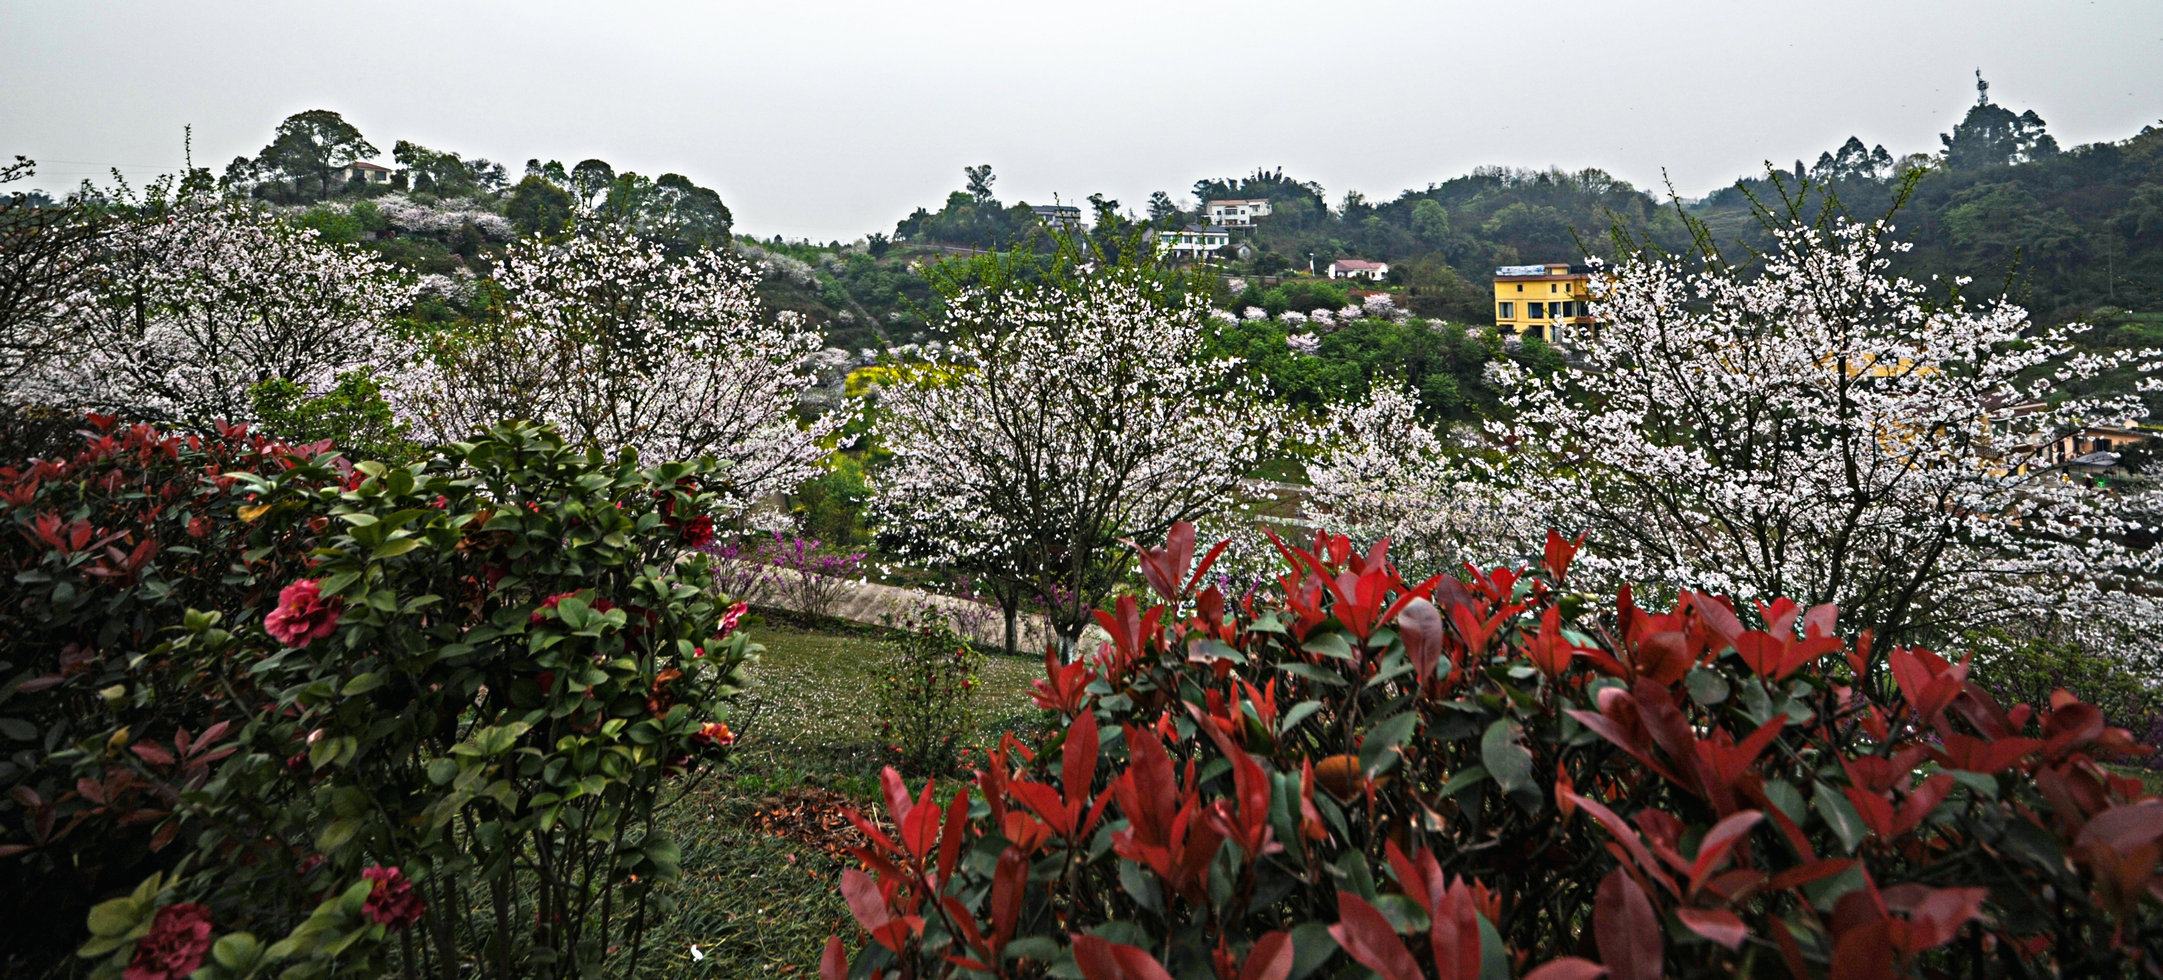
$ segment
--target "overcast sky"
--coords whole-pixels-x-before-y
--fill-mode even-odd
[[[2163,2],[2152,0],[1613,3],[1096,0],[1068,3],[937,0],[709,2],[144,2],[0,0],[0,153],[40,160],[36,185],[59,191],[114,164],[135,180],[180,166],[183,125],[194,124],[195,160],[218,171],[235,155],[256,153],[285,114],[318,107],[338,110],[385,153],[399,139],[505,162],[596,157],[653,176],[675,170],[719,191],[742,233],[850,240],[942,200],[970,163],[992,163],[1001,199],[1044,203],[1102,192],[1137,210],[1159,188],[1183,199],[1195,179],[1277,167],[1324,185],[1333,204],[1350,188],[1381,199],[1485,165],[1601,167],[1642,187],[1659,187],[1663,168],[1683,195],[1699,195],[1772,161],[1812,158],[1853,134],[1898,154],[1931,149],[1973,100],[1978,66],[1999,105],[2039,111],[2063,145],[2126,137],[2163,117]]]

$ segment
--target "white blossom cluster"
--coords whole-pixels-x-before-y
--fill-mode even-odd
[[[392,227],[411,233],[442,235],[458,232],[469,224],[490,241],[509,242],[517,235],[514,226],[501,215],[469,206],[440,206],[423,204],[401,195],[389,195],[375,202],[380,212]]]
[[[1610,585],[1626,579],[1730,594],[1740,602],[1783,595],[1807,602],[1837,602],[1860,623],[1903,637],[1951,636],[1976,628],[2059,615],[2075,628],[2157,623],[2157,604],[2145,597],[2163,554],[2128,548],[2125,536],[2158,523],[2152,493],[2091,485],[2038,452],[2063,434],[2144,414],[2136,397],[2079,398],[2063,385],[2131,361],[2156,384],[2156,351],[2102,357],[2073,345],[2082,328],[2039,329],[2009,303],[1926,302],[1925,287],[1886,272],[1897,245],[1885,225],[1842,222],[1825,231],[1799,225],[1781,229],[1759,275],[1748,278],[1719,266],[1692,271],[1673,261],[1636,262],[1595,278],[1596,329],[1580,340],[1581,368],[1542,378],[1505,359],[1489,368],[1516,417],[1491,434],[1516,446],[1499,478],[1528,523],[1590,534],[1582,571]],[[1446,481],[1430,485],[1438,502],[1458,491]]]
[[[1218,323],[1208,311],[1193,303],[1163,309],[1131,281],[1109,274],[1086,274],[1075,284],[963,295],[952,303],[957,339],[941,359],[878,391],[877,437],[893,456],[875,488],[873,511],[879,523],[905,541],[910,557],[1011,579],[1063,582],[1061,568],[1103,561],[1126,567],[1132,560],[1115,539],[1153,540],[1175,521],[1201,519],[1233,506],[1241,477],[1252,470],[1284,428],[1284,414],[1251,382],[1236,379],[1236,360],[1209,358],[1204,351]],[[1097,596],[1085,596],[1054,623],[1076,631]],[[1103,553],[1076,554],[1068,541]]]
[[[810,264],[783,253],[769,251],[756,245],[740,241],[733,246],[738,253],[758,264],[766,274],[788,280],[802,286],[817,286],[816,273]]]
[[[1286,337],[1286,345],[1294,355],[1303,356],[1312,356],[1319,353],[1321,345],[1319,338],[1315,333],[1290,333]]]
[[[444,343],[414,365],[397,387],[402,410],[421,432],[450,441],[507,417],[550,423],[570,441],[612,451],[635,449],[645,460],[678,459],[710,454],[730,464],[727,506],[742,514],[770,495],[791,491],[816,472],[824,441],[853,417],[854,406],[839,398],[815,422],[799,423],[794,408],[844,354],[828,353],[792,313],[767,317],[755,295],[755,273],[737,257],[705,249],[675,258],[602,224],[563,242],[521,239],[508,251],[496,277],[504,295],[505,317],[469,340]]]
[[[91,245],[83,260],[97,270],[86,290],[64,302],[60,316],[72,344],[36,371],[19,379],[11,397],[50,406],[148,411],[191,421],[247,420],[251,413],[250,385],[283,378],[314,394],[330,389],[339,373],[391,368],[406,360],[408,348],[389,328],[393,315],[411,303],[412,285],[361,249],[322,241],[314,230],[295,226],[265,209],[245,203],[193,197],[141,215],[120,217]]]
[[[1365,401],[1339,408],[1312,437],[1322,448],[1308,467],[1310,514],[1323,526],[1361,541],[1391,540],[1391,558],[1410,576],[1454,571],[1465,561],[1482,567],[1523,556],[1530,541],[1535,549],[1544,528],[1532,526],[1512,492],[1484,479],[1483,468],[1469,458],[1467,450],[1450,445],[1419,417],[1416,394],[1400,382],[1379,381]]]

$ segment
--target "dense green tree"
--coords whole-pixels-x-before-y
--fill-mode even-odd
[[[349,164],[375,156],[379,151],[336,111],[317,109],[293,114],[280,123],[270,143],[259,152],[253,168],[258,173],[291,180],[297,191],[312,181],[318,197],[329,197],[340,181],[338,172]]]
[[[2018,115],[1989,101],[1987,83],[1977,71],[1978,101],[1951,133],[1941,135],[1946,167],[1955,170],[1971,170],[2049,158],[2060,153],[2056,140],[2047,133],[2044,121],[2031,109]]]
[[[2062,269],[2079,258],[2084,235],[2081,227],[2062,210],[2047,207],[2024,187],[2010,182],[1981,185],[1957,194],[1941,213],[1941,220],[1953,243],[1982,261],[1996,265],[2018,260],[2025,266]]]
[[[1178,215],[1181,211],[1167,192],[1160,190],[1152,192],[1147,205],[1148,218],[1153,222],[1161,223]]]
[[[572,187],[588,205],[593,204],[598,197],[612,187],[617,177],[611,165],[602,160],[589,158],[576,164],[570,175]]]
[[[537,233],[553,235],[569,227],[575,205],[571,192],[540,174],[529,174],[515,186],[505,209],[505,215],[522,234],[529,235]]]
[[[1413,208],[1411,216],[1411,230],[1421,243],[1431,246],[1440,246],[1448,239],[1451,228],[1447,210],[1438,202],[1431,199],[1421,199]]]
[[[976,204],[996,204],[991,188],[996,179],[989,164],[964,167],[966,183],[964,188]]]

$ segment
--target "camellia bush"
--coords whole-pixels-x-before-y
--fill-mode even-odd
[[[953,770],[975,727],[973,709],[977,691],[977,676],[984,659],[938,610],[922,609],[900,619],[888,617],[886,624],[895,634],[884,646],[879,665],[881,674],[873,696],[873,715],[898,765],[908,772],[943,775]]]
[[[678,849],[653,823],[664,793],[729,751],[725,710],[757,648],[733,628],[744,611],[707,591],[710,571],[691,545],[725,482],[714,464],[612,462],[529,425],[503,425],[412,466],[349,462],[323,445],[292,447],[228,428],[213,438],[180,437],[100,418],[76,457],[0,469],[9,533],[1,546],[19,595],[0,612],[7,662],[0,728],[8,746],[0,820],[0,868],[11,904],[47,930],[6,954],[23,970],[51,970],[50,945],[79,946],[101,977],[588,975],[610,958],[635,972],[654,883],[675,875]]]
[[[1008,737],[972,785],[911,792],[891,770],[884,779],[889,826],[857,819],[869,842],[840,886],[865,938],[852,960],[838,935],[821,963],[825,977],[1076,976],[1097,980],[1205,977],[1269,980],[1374,974],[1386,978],[1815,977],[2156,975],[2163,942],[2163,802],[2100,761],[2140,751],[2091,706],[2059,693],[2046,704],[2000,704],[1968,675],[1968,664],[1913,647],[1881,650],[1887,683],[1861,686],[1873,639],[1842,636],[1837,608],[1776,601],[1740,611],[1718,596],[1686,592],[1667,610],[1642,609],[1626,589],[1609,604],[1570,591],[1568,573],[1578,545],[1550,534],[1541,567],[1403,581],[1380,544],[1363,553],[1341,536],[1280,549],[1286,570],[1272,586],[1236,596],[1201,587],[1216,551],[1196,565],[1191,527],[1141,556],[1152,599],[1125,597],[1095,617],[1112,639],[1085,662],[1048,661],[1035,700],[1065,722],[1030,745]]]

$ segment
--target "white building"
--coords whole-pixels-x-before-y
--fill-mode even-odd
[[[1071,233],[1079,232],[1082,226],[1081,213],[1079,207],[1060,205],[1032,206],[1031,210],[1042,223],[1056,230]]]
[[[1230,243],[1229,230],[1220,226],[1189,225],[1180,230],[1155,232],[1152,237],[1160,254],[1169,254],[1174,257],[1191,259],[1214,252]]]
[[[344,166],[349,181],[360,181],[368,183],[389,184],[393,173],[391,169],[370,162],[358,161]]]
[[[1265,199],[1246,200],[1220,200],[1208,202],[1206,206],[1206,216],[1212,225],[1231,227],[1252,227],[1256,218],[1270,215],[1272,211],[1270,202]]]
[[[1388,275],[1389,267],[1386,263],[1352,259],[1338,259],[1329,264],[1324,271],[1329,279],[1354,278],[1379,281]]]

